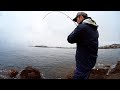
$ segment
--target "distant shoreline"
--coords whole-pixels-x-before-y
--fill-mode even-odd
[[[71,49],[76,49],[76,47],[53,47],[41,45],[37,45],[32,47],[36,47],[49,48],[58,48]]]
[[[114,44],[110,45],[100,46],[99,49],[116,49],[120,48],[120,44]]]
[[[120,44],[114,44],[110,45],[101,46],[97,49],[116,49],[120,48]],[[36,45],[31,47],[36,47],[49,48],[58,48],[71,49],[76,49],[76,47],[53,47],[42,45]]]

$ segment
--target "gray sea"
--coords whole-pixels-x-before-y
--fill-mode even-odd
[[[20,47],[4,47],[4,46],[0,48],[0,75],[2,72],[2,70],[14,69],[19,70],[23,69],[27,66],[32,66],[40,70],[44,77],[48,79],[54,79],[63,77],[68,74],[69,71],[74,68],[75,64],[75,49],[56,48],[51,48],[33,47],[28,46]],[[112,65],[118,63],[116,62],[120,60],[120,49],[99,49],[98,53],[98,57],[96,65],[104,64],[105,65]]]

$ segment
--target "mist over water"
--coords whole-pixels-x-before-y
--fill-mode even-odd
[[[60,13],[56,12],[55,12],[53,13],[52,13],[46,16],[46,18],[42,19],[41,23],[40,23],[42,27],[37,27],[38,30],[37,31],[36,29],[37,33],[36,35],[33,35],[34,42],[36,43],[33,43],[39,45],[54,46],[63,46],[67,47],[71,46],[75,46],[76,45],[72,45],[67,42],[67,36],[73,31],[76,26],[75,23],[68,18],[66,18],[68,17]],[[42,30],[40,29],[39,31],[39,28],[42,28]],[[35,27],[37,26],[33,27],[33,28],[37,28]]]
[[[9,44],[10,45],[24,45],[28,46],[35,45],[57,46],[75,46],[75,44],[69,44],[67,41],[67,36],[73,31],[76,26],[74,22],[70,19],[73,19],[78,11],[60,11],[62,12],[69,16],[70,18],[58,12],[54,12],[50,14],[45,18],[44,17],[47,14],[52,11],[0,11],[0,44],[3,45]],[[96,21],[99,26],[98,30],[100,34],[99,40],[99,44],[100,46],[103,45],[116,43],[120,43],[119,37],[120,35],[119,28],[120,28],[118,24],[119,12],[111,11],[112,12],[98,11],[95,12],[91,11],[86,11],[90,17],[91,16]],[[44,20],[42,19],[44,18]]]

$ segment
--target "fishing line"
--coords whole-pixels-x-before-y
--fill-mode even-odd
[[[66,14],[62,12],[58,11],[52,11],[48,13],[43,17],[43,20],[50,14],[54,12],[58,12],[66,16],[68,17],[66,18],[70,18],[68,19],[72,20],[72,23],[73,21],[76,26],[78,25]]]

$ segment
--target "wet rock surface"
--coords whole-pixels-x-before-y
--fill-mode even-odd
[[[104,66],[95,68],[91,70],[91,73],[89,79],[120,79],[120,61],[118,61],[117,64],[109,66],[109,65]],[[73,71],[72,69],[72,72],[67,75],[66,78],[67,79],[72,79],[74,69]]]
[[[14,70],[16,69],[5,70],[1,70],[0,73],[0,79],[43,79],[43,77],[40,71],[40,70],[37,69],[32,67],[33,66],[27,66],[26,68],[20,71]]]
[[[40,71],[40,70],[37,69],[32,67],[33,66],[28,66],[24,68],[24,69],[20,71],[14,70],[16,69],[4,70],[0,70],[0,79],[45,79]],[[119,61],[114,65],[108,65],[104,66],[104,65],[98,67],[98,66],[92,69],[91,72],[89,79],[120,79],[120,61]],[[66,74],[64,74],[64,77],[56,78],[59,79],[72,79],[74,71],[75,68],[73,68]]]

